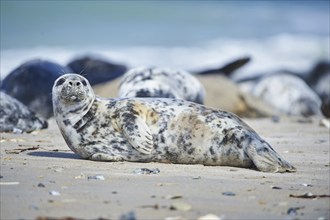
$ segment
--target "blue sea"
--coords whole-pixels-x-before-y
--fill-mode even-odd
[[[308,71],[318,60],[330,60],[330,6],[329,0],[323,1],[318,0],[254,1],[112,1],[31,1],[1,0],[1,79],[16,67],[28,60],[38,58],[50,60],[65,65],[78,56],[91,54],[115,62],[121,63],[133,67],[144,65],[152,65],[194,70],[217,67],[243,56],[250,56],[252,61],[234,74],[237,78],[258,73],[263,73],[280,69],[286,69],[298,72]]]

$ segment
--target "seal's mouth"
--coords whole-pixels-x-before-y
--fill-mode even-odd
[[[85,92],[79,89],[72,89],[68,87],[64,87],[61,93],[61,98],[65,103],[70,104],[76,103],[81,101],[84,100],[85,94]]]

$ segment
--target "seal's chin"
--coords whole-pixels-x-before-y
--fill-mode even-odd
[[[74,101],[78,98],[76,96],[72,95],[70,98],[70,100]]]

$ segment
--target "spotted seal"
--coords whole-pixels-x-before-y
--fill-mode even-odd
[[[29,133],[35,130],[44,129],[48,127],[47,121],[39,117],[34,113],[29,110],[26,106],[16,99],[1,91],[0,92],[0,132],[16,132],[20,133],[25,132]]]
[[[254,86],[252,90],[252,94],[260,98],[272,106],[279,111],[285,114],[290,115],[306,116],[318,115],[318,116],[322,115],[321,110],[321,101],[318,95],[300,78],[291,74],[281,73],[276,74],[262,77]]]
[[[69,148],[83,158],[98,161],[120,161],[153,162],[234,166],[247,168],[255,166],[258,170],[266,172],[293,172],[297,170],[282,158],[278,153],[251,128],[235,115],[231,113],[206,107],[199,104],[179,99],[167,98],[125,98],[107,99],[96,97],[88,81],[82,76],[75,74],[66,74],[56,80],[53,87],[53,98],[54,114],[59,128]]]
[[[118,97],[122,98],[143,97],[173,98],[183,99],[189,101],[195,102],[200,104],[204,104],[204,95],[205,93],[204,88],[197,78],[188,72],[182,70],[178,70],[169,68],[151,67],[138,67],[130,70],[124,74],[121,81],[118,94]]]

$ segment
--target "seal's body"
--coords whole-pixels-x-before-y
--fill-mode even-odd
[[[35,130],[44,129],[48,127],[48,123],[45,119],[41,118],[31,111],[22,103],[18,100],[1,91],[0,92],[0,132],[31,132]]]
[[[171,98],[182,99],[200,104],[204,104],[204,97],[205,91],[203,86],[195,76],[186,71],[181,70],[177,70],[169,68],[149,67],[138,67],[130,70],[123,75],[120,85],[118,96],[120,98],[148,97],[159,98]]]
[[[269,104],[280,112],[290,115],[306,116],[318,115],[322,115],[320,108],[321,108],[321,100],[315,92],[300,78],[296,76],[282,73],[272,75],[263,77],[257,81],[252,90],[251,93],[256,96],[260,98]]]
[[[195,103],[177,99],[158,98],[106,99],[99,98],[95,96],[87,80],[77,74],[66,74],[56,81],[53,88],[53,100],[55,117],[64,138],[71,149],[84,158],[93,160],[106,161],[126,161],[151,162],[215,165],[224,165],[242,167],[250,167],[254,166],[261,171],[270,172],[283,172],[287,171],[294,172],[295,168],[279,156],[268,143],[263,140],[247,125],[234,114],[206,107]]]

